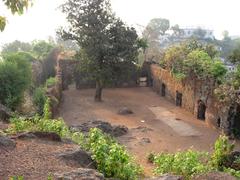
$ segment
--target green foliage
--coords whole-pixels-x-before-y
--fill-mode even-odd
[[[59,32],[64,40],[75,40],[81,49],[83,49],[88,59],[81,58],[82,67],[80,70],[83,72],[91,72],[88,78],[96,80],[96,101],[101,101],[101,92],[104,85],[112,81],[113,77],[119,75],[116,70],[120,68],[122,63],[128,64],[137,61],[138,49],[136,42],[138,37],[136,31],[133,27],[129,27],[118,18],[114,14],[111,9],[111,4],[109,0],[91,0],[87,1],[83,0],[78,1],[72,0],[68,0],[62,7],[62,11],[67,14],[67,19],[70,25],[68,29],[63,29]]]
[[[12,176],[14,177],[10,177],[9,180],[24,180],[24,177],[22,176]]]
[[[155,154],[151,152],[152,153],[149,153],[147,157],[148,161],[148,162],[153,163],[154,163]]]
[[[220,136],[216,141],[214,147],[214,151],[211,156],[208,153],[195,151],[191,150],[192,149],[182,152],[178,152],[174,154],[166,153],[161,153],[157,155],[151,154],[150,158],[153,159],[154,164],[157,166],[154,172],[161,175],[167,173],[171,173],[177,175],[182,175],[186,179],[190,179],[194,176],[198,174],[202,174],[213,171],[222,171],[230,174],[236,177],[240,178],[240,171],[235,170],[224,166],[228,160],[229,155],[233,152],[234,145],[229,142],[227,136]]]
[[[4,56],[3,62],[0,62],[0,102],[8,107],[12,109],[15,109],[20,103],[22,99],[24,91],[30,86],[31,82],[31,67],[29,62],[26,58],[26,54],[16,53],[18,54],[13,54],[6,56]]]
[[[33,93],[33,102],[36,107],[37,107],[37,110],[40,115],[44,114],[43,113],[44,106],[47,98],[45,94],[46,93],[44,88],[40,87],[39,87],[35,89]]]
[[[157,168],[153,171],[157,174],[161,174],[170,173],[183,176],[187,179],[189,179],[195,175],[197,174],[204,173],[210,171],[209,167],[207,167],[204,163],[204,159],[205,161],[208,156],[208,154],[191,150],[189,150],[185,152],[178,152],[174,154],[164,153],[159,154],[154,157],[154,162],[157,166]]]
[[[0,31],[3,31],[5,29],[6,23],[6,18],[1,16],[0,17]]]
[[[229,56],[230,62],[234,64],[240,64],[240,41],[239,43],[238,41],[237,46],[234,50],[233,49]]]
[[[11,10],[12,14],[19,13],[17,14],[22,14],[28,7],[31,3],[33,1],[29,0],[3,0],[4,4]],[[6,25],[6,18],[1,16],[0,17],[0,31],[3,31]]]
[[[91,152],[92,158],[96,161],[98,169],[101,172],[107,177],[113,177],[118,179],[127,180],[131,180],[138,179],[142,172],[140,166],[134,163],[134,159],[129,155],[124,147],[119,144],[113,139],[108,135],[104,134],[101,130],[95,128],[90,130],[89,134],[86,136],[81,133],[77,132],[71,133],[68,128],[62,119],[47,119],[36,116],[32,119],[26,118],[22,118],[20,117],[11,119],[11,123],[8,133],[27,132],[33,131],[54,132],[65,138],[70,138],[76,143],[86,150]]]
[[[224,170],[224,172],[236,177],[236,178],[240,179],[240,171],[235,170],[230,168],[224,168],[223,172]]]
[[[54,86],[57,82],[57,79],[55,77],[51,77],[47,79],[45,85],[47,86],[45,87],[50,87]]]
[[[43,118],[46,119],[51,119],[52,118],[52,114],[50,108],[50,100],[51,99],[47,98],[44,105],[43,112]]]
[[[46,58],[46,57],[54,47],[54,44],[48,43],[50,42],[42,41],[35,41],[37,42],[33,42],[33,46],[32,53],[33,53],[35,57],[39,59],[39,58],[42,59]]]
[[[124,147],[120,145],[114,140],[109,136],[103,133],[101,130],[95,128],[90,130],[88,137],[86,141],[85,148],[92,153],[92,158],[97,162],[98,170],[103,173],[107,177],[112,177],[124,180],[131,180],[138,179],[140,174],[143,173],[141,169],[138,165],[134,163],[134,159],[129,155]],[[82,139],[80,135],[80,140],[82,143]]]
[[[69,135],[69,131],[68,128],[65,123],[62,119],[46,119],[40,117],[40,116],[36,116],[32,118],[18,117],[13,118],[10,120],[11,122],[9,129],[7,130],[9,134],[10,133],[29,132],[35,131],[50,132],[54,132],[58,134],[62,137],[66,137]]]
[[[225,161],[226,163],[228,156],[231,152],[232,152],[234,148],[234,144],[230,144],[227,137],[225,136],[220,136],[215,143],[214,148],[214,153],[212,154],[211,161],[211,165],[215,168],[222,171],[224,167],[223,166]]]
[[[3,45],[1,53],[4,55],[5,54],[13,53],[22,52],[31,52],[32,50],[32,45],[29,43],[23,42],[16,40],[15,41]]]
[[[193,41],[186,42],[182,44],[171,47],[166,50],[163,60],[161,62],[162,66],[170,70],[176,78],[176,79],[180,80],[189,77],[194,77],[198,79],[207,79],[211,78],[216,80],[217,82],[221,82],[226,74],[227,70],[223,63],[219,60],[215,58],[217,54],[216,48],[211,45],[204,45],[199,42],[195,40],[191,40]]]

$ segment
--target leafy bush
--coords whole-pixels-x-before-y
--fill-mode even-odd
[[[47,98],[45,94],[45,89],[40,87],[39,87],[35,89],[33,93],[33,101],[35,105],[37,108],[38,113],[41,115],[43,114],[44,105],[46,101]]]
[[[95,128],[91,129],[86,140],[85,139],[84,148],[92,153],[92,157],[97,163],[98,170],[103,173],[106,177],[112,177],[124,180],[130,180],[138,179],[140,174],[142,173],[141,167],[134,163],[134,159],[129,155],[124,147],[120,145],[114,140],[109,136],[103,133],[100,129]],[[82,137],[80,135],[80,141],[82,144],[83,140]]]
[[[42,118],[36,115],[33,119],[19,118],[15,118],[11,119],[11,125],[8,131],[9,133],[24,132],[36,131],[49,132],[54,132],[65,138],[70,138],[79,145],[86,150],[91,152],[93,160],[95,160],[97,164],[98,170],[103,173],[107,177],[112,177],[124,180],[132,180],[137,179],[142,172],[140,166],[134,163],[134,159],[129,155],[124,147],[120,145],[114,140],[109,136],[105,134],[100,130],[96,128],[90,130],[88,136],[85,136],[81,133],[77,132],[71,133],[66,125],[62,119],[55,120]]]
[[[234,148],[234,144],[229,143],[228,138],[225,136],[220,136],[216,141],[214,147],[214,151],[211,158],[211,165],[215,168],[221,171],[222,171],[224,167],[223,166],[228,159],[228,157],[233,150]]]
[[[0,102],[8,107],[12,109],[14,109],[20,104],[23,97],[23,94],[26,89],[30,86],[31,80],[31,70],[30,63],[21,56],[17,55],[10,55],[6,57],[5,57],[4,61],[0,63]]]
[[[46,57],[54,47],[54,44],[49,43],[45,41],[35,41],[37,42],[33,42],[33,47],[32,51],[34,55],[38,58],[41,58],[42,59]]]
[[[43,114],[44,119],[51,119],[52,118],[52,114],[50,108],[50,100],[48,97],[44,105]]]
[[[56,84],[57,80],[55,77],[51,77],[47,79],[46,82],[46,87],[50,87]]]
[[[189,179],[195,175],[197,174],[204,173],[210,170],[204,163],[205,158],[207,158],[209,154],[190,150],[189,150],[185,152],[178,152],[174,154],[164,153],[162,153],[154,157],[154,162],[157,166],[157,168],[153,171],[157,174],[161,174],[170,173],[183,176],[187,179]]]
[[[10,121],[11,123],[9,129],[7,130],[9,134],[10,133],[29,132],[33,131],[50,132],[54,132],[58,134],[62,137],[66,137],[69,135],[69,131],[68,128],[63,120],[64,119],[46,119],[40,117],[40,116],[36,116],[31,118],[19,117],[12,118]]]
[[[187,179],[191,179],[194,176],[198,174],[205,173],[212,171],[222,171],[230,174],[236,177],[240,178],[240,171],[235,170],[224,166],[225,162],[227,162],[229,156],[233,150],[234,146],[233,144],[229,143],[227,136],[220,136],[216,141],[214,147],[214,151],[211,157],[207,153],[190,150],[183,152],[178,152],[174,154],[164,153],[157,155],[152,155],[154,160],[153,161],[157,168],[153,171],[157,174],[161,174],[170,173],[183,176]]]

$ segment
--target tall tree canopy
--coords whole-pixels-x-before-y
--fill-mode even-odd
[[[31,4],[32,0],[2,0],[3,2],[7,7],[7,8],[11,10],[12,14],[19,13],[17,14],[22,14],[29,6]],[[0,16],[0,31],[3,31],[6,25],[6,17]]]
[[[62,6],[62,11],[67,14],[67,19],[70,25],[68,29],[62,29],[60,33],[64,40],[68,39],[76,41],[80,48],[86,58],[81,58],[81,69],[88,72],[89,76],[96,81],[96,90],[95,101],[101,101],[102,88],[107,83],[114,79],[114,76],[119,76],[118,72],[122,72],[121,69],[123,63],[125,65],[136,60],[138,49],[136,42],[138,37],[134,28],[128,27],[118,18],[115,17],[111,9],[111,5],[109,0],[69,0],[64,4]]]
[[[143,36],[148,39],[155,40],[153,39],[158,39],[160,35],[165,35],[166,31],[169,30],[170,26],[170,23],[168,19],[159,18],[155,18],[151,20],[148,24],[146,28],[143,33]]]

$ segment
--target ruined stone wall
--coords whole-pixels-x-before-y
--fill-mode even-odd
[[[78,67],[79,65],[80,67],[80,61],[76,60],[60,59],[58,61],[58,69],[61,79],[62,89],[64,90],[68,89],[68,85],[75,83],[76,87],[76,89],[95,88],[95,81],[89,79],[88,74],[77,71]],[[136,66],[134,64],[130,65],[129,65],[128,69],[130,69],[130,73],[123,72],[115,79],[113,83],[106,86],[107,88],[124,87],[134,87],[138,86],[137,81],[139,77],[138,71]],[[128,76],[125,75],[128,74]]]
[[[169,100],[176,104],[176,105],[180,106],[193,114],[197,119],[200,115],[199,116],[200,101],[206,109],[205,113],[204,118],[206,122],[209,126],[216,127],[224,126],[224,122],[226,122],[226,111],[225,113],[219,110],[218,103],[213,94],[214,82],[210,80],[206,81],[200,81],[195,79],[191,77],[183,81],[176,80],[170,72],[162,68],[156,64],[150,64],[150,72],[153,85],[153,89],[162,96],[165,96]],[[165,89],[165,93],[163,92],[163,88]],[[179,97],[181,98],[181,102],[179,101]]]

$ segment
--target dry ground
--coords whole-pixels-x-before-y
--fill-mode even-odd
[[[103,103],[97,103],[93,100],[95,89],[79,90],[71,88],[64,92],[64,100],[61,106],[59,116],[63,117],[68,125],[77,125],[89,120],[100,119],[118,125],[124,125],[131,129],[129,133],[119,139],[144,167],[147,174],[151,174],[152,166],[147,163],[146,156],[151,152],[174,152],[191,148],[198,150],[212,151],[213,144],[219,135],[220,134],[216,130],[208,128],[204,122],[194,118],[192,114],[182,109],[177,107],[172,103],[161,97],[149,88],[132,88],[110,89],[105,89],[103,92]],[[125,116],[118,115],[118,110],[122,107],[127,107],[133,110],[134,114]],[[148,143],[148,138],[152,142]]]

